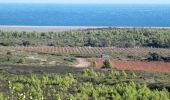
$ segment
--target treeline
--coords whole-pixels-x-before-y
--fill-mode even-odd
[[[124,48],[133,47],[146,47],[165,48],[169,48],[170,46],[170,30],[166,29],[137,29],[133,28],[135,29],[113,29],[93,30],[76,31],[58,32],[40,32],[42,33],[34,32],[10,32],[0,31],[0,45],[5,46],[15,46],[19,45],[24,46],[67,46],[73,47],[78,46],[83,46],[102,47],[110,47],[108,46],[115,47],[126,47]]]

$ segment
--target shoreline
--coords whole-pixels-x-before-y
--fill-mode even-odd
[[[131,29],[135,28],[140,29],[170,29],[170,27],[143,27],[135,26],[137,27],[133,26],[126,26],[128,27],[124,26],[26,26],[22,25],[24,26],[10,25],[0,25],[0,30],[3,31],[19,31],[34,32],[32,31],[41,32],[61,32],[66,31],[81,30],[96,29]]]

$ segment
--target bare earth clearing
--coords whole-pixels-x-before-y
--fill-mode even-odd
[[[77,63],[74,67],[80,68],[89,67],[90,67],[91,63],[91,61],[90,63],[87,59],[81,58],[77,58]]]
[[[142,61],[126,60],[120,60],[112,59],[111,62],[112,60],[112,64],[114,68],[121,70],[138,70],[150,72],[170,72],[170,62],[158,61]],[[95,61],[96,61],[97,65],[97,68],[101,68],[103,64],[103,61],[105,61],[101,58],[77,58],[77,62],[79,63],[74,66],[78,68],[91,67],[92,62]]]
[[[112,60],[112,64],[114,68],[122,70],[140,70],[150,72],[170,72],[170,62],[158,61],[142,61],[136,60],[138,61],[130,60],[120,60],[112,59],[111,62]],[[101,68],[103,64],[103,60],[104,61],[102,58],[89,58],[89,60],[94,61],[96,61],[98,68]]]

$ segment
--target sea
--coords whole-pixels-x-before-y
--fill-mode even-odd
[[[170,5],[166,4],[162,5],[140,4],[37,4],[15,3],[1,3],[0,6],[0,25],[14,25],[21,26],[19,25],[30,26],[105,26],[126,27],[137,26],[140,27],[170,27]]]

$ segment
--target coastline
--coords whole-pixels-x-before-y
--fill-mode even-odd
[[[25,26],[9,25],[0,25],[0,30],[3,31],[23,31],[30,32],[34,31],[39,32],[59,32],[68,31],[77,30],[81,30],[96,29],[131,29],[135,28],[142,29],[170,29],[170,27],[147,27],[129,26],[125,27],[127,26],[123,27],[125,26],[121,27],[122,26],[118,27],[120,26]]]
[[[41,32],[61,32],[65,31],[80,30],[92,29],[101,28],[106,28],[108,27],[100,26],[102,27],[92,26],[21,26],[13,25],[15,26],[9,25],[0,25],[0,30],[3,31],[23,31],[30,32],[34,31]]]

